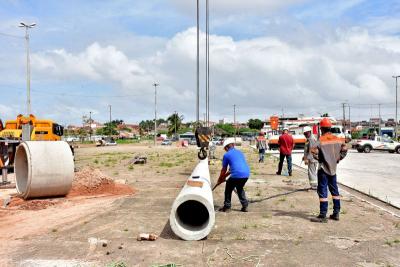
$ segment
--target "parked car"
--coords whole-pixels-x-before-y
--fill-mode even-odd
[[[197,145],[197,143],[196,139],[192,139],[189,141],[189,145]]]
[[[356,149],[357,149],[357,151],[361,153],[363,152],[368,153],[372,151],[373,150],[378,150],[387,151],[391,153],[397,152],[396,153],[400,154],[400,143],[387,138],[384,138],[380,136],[376,136],[375,138],[371,140],[367,139],[362,139],[356,140],[352,142],[352,147]]]
[[[162,145],[172,145],[172,141],[168,139],[164,139],[161,144]]]

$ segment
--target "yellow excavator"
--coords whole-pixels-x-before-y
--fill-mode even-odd
[[[19,114],[16,119],[6,121],[4,126],[0,119],[0,170],[2,170],[2,181],[0,184],[7,184],[6,176],[8,171],[13,171],[15,153],[18,145],[23,141],[60,141],[64,130],[62,126],[50,120],[40,120],[30,113],[29,118]]]

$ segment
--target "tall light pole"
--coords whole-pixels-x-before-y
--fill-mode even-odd
[[[156,146],[157,130],[157,86],[159,86],[158,82],[153,84],[155,91],[154,90],[155,94],[154,102],[155,106],[155,110],[154,127],[154,146]]]
[[[234,137],[235,143],[236,145],[236,136],[237,132],[236,117],[236,104],[233,105],[234,111],[234,122],[235,132]]]
[[[197,51],[196,70],[196,117],[197,127],[199,126],[200,114],[200,102],[199,97],[200,99],[199,86],[200,83],[199,78],[199,41],[200,43],[199,37],[200,39],[199,32],[199,15],[200,17],[199,10],[199,0],[197,0]]]
[[[90,138],[89,141],[91,141],[92,133],[92,115],[91,117],[92,113],[90,110],[89,121],[89,128],[90,126],[89,130],[89,134]]]
[[[174,111],[175,117],[175,122],[174,133],[176,139],[177,133],[177,125],[178,115],[176,111]]]
[[[30,88],[30,64],[29,45],[29,38],[28,29],[33,27],[36,26],[36,23],[27,24],[21,21],[18,27],[24,27],[25,29],[26,50],[26,58],[27,66],[26,64],[27,84],[27,116],[28,118],[31,113],[31,107]]]
[[[109,105],[109,121],[110,137],[112,134],[112,122],[111,124],[112,120],[112,107],[113,106]]]
[[[398,110],[398,94],[397,90],[398,86],[398,79],[400,76],[400,75],[396,75],[398,76],[393,76],[391,77],[395,78],[396,82],[396,100],[395,117],[395,136],[397,139],[398,135],[397,137],[398,125],[398,116],[397,118]]]

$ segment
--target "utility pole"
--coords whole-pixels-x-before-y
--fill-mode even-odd
[[[349,133],[351,134],[352,127],[351,122],[351,108],[349,103],[348,106],[348,112],[349,116],[348,114],[349,122]]]
[[[177,135],[177,125],[178,115],[176,111],[174,111],[175,117],[175,124],[174,131],[175,129],[174,134],[176,138]]]
[[[111,126],[112,118],[112,106],[110,105],[108,105],[109,109],[109,134],[111,137],[112,133],[112,124]]]
[[[234,135],[235,145],[236,143],[236,137],[237,131],[236,116],[236,104],[233,105],[234,111],[234,124],[235,130]]]
[[[17,27],[21,27],[25,28],[26,51],[26,60],[27,88],[27,116],[28,118],[31,113],[31,106],[30,87],[30,55],[29,42],[29,38],[28,29],[32,28],[37,25],[35,24],[37,23],[27,24],[23,22],[20,22],[19,26]]]
[[[379,137],[381,134],[381,104],[378,104],[379,116],[379,122],[378,129],[379,129],[378,132]]]
[[[395,107],[396,105],[395,112],[395,136],[397,140],[398,134],[397,136],[398,128],[398,116],[397,118],[398,110],[398,89],[397,91],[398,87],[398,79],[400,76],[400,75],[396,75],[398,76],[393,76],[391,77],[395,78],[396,82],[396,103]]]
[[[92,116],[91,118],[92,113],[90,110],[89,121],[89,128],[90,126],[89,130],[89,134],[90,138],[89,141],[91,141],[92,133]]]
[[[155,96],[154,101],[155,107],[155,111],[154,128],[154,147],[156,146],[157,136],[157,86],[159,86],[159,84],[155,82],[153,85],[155,89]]]
[[[345,109],[345,104],[347,103],[342,103],[343,114],[343,118],[342,125],[344,129],[346,128],[346,124]]]
[[[196,115],[197,127],[199,126],[200,114],[200,109],[199,105],[200,103],[199,96],[200,98],[199,87],[199,0],[197,0],[197,60],[196,75],[197,79],[196,88]]]

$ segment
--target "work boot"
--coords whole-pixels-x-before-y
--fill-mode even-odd
[[[224,212],[230,212],[230,209],[232,208],[224,206],[220,208],[219,211]]]
[[[244,207],[244,205],[241,209],[242,212],[248,212],[248,207]]]
[[[329,218],[336,221],[339,221],[339,213],[335,213],[331,214]]]
[[[276,172],[276,175],[281,175],[281,173],[280,172]]]
[[[289,172],[289,176],[292,176],[292,172]]]
[[[325,215],[321,215],[321,214],[317,216],[318,217],[312,218],[309,220],[312,222],[325,223],[329,222],[328,221]]]

